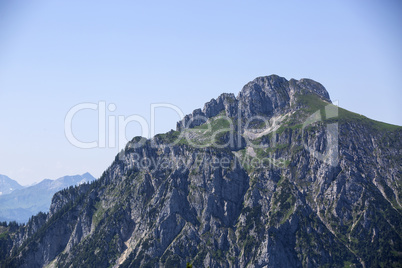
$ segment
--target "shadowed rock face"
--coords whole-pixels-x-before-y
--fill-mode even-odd
[[[281,113],[285,107],[290,107],[290,101],[292,96],[288,81],[286,79],[272,75],[274,76],[262,77],[257,78],[243,87],[238,96],[238,100],[242,103],[242,115],[247,118],[253,116],[262,114],[270,116],[274,114],[274,112]]]
[[[319,83],[306,79],[288,81],[277,76],[260,77],[247,84],[236,97],[232,94],[223,94],[187,116],[183,121],[192,120],[195,125],[155,136],[151,141],[136,136],[99,179],[93,183],[61,191],[54,195],[49,214],[41,214],[33,218],[27,225],[6,233],[0,243],[4,252],[1,263],[7,267],[80,267],[185,267],[187,261],[197,267],[397,267],[401,261],[402,244],[401,215],[401,172],[402,128],[374,121],[339,108],[335,116],[305,124],[317,110],[328,111],[329,95]],[[195,146],[181,139],[180,134],[200,125],[191,134],[194,139],[203,140],[211,133],[194,117],[204,115],[214,128],[220,126],[218,119],[221,115],[237,119],[242,118],[240,125],[233,130],[246,141],[239,147]],[[264,125],[260,131],[248,134],[244,120],[257,115],[277,120],[279,125]],[[317,157],[335,148],[338,156],[336,164]],[[333,147],[328,125],[337,125],[337,146]]]

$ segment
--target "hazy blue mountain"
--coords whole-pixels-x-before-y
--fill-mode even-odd
[[[16,221],[22,223],[27,222],[32,215],[35,215],[39,212],[48,212],[51,202],[52,197],[56,192],[61,190],[70,186],[75,186],[95,180],[95,178],[89,173],[82,174],[84,175],[65,176],[55,180],[46,179],[34,185],[26,187],[22,187],[17,183],[20,187],[18,189],[6,194],[0,196],[0,221]]]
[[[22,189],[23,187],[17,181],[13,180],[7,176],[3,175],[0,174],[0,196],[6,194],[8,194],[14,191],[15,190]]]

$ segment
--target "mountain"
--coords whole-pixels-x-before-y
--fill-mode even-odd
[[[185,267],[187,262],[197,267],[399,267],[402,262],[402,238],[401,173],[402,127],[378,122],[340,108],[332,104],[328,93],[322,85],[310,79],[290,80],[274,75],[257,78],[245,85],[238,95],[223,94],[183,118],[177,125],[177,130],[157,135],[149,140],[139,137],[133,138],[99,179],[91,183],[59,191],[53,196],[49,214],[40,213],[23,226],[2,226],[0,238],[0,252],[2,267]]]
[[[40,212],[48,212],[51,202],[52,196],[57,192],[68,187],[90,182],[96,179],[91,174],[87,173],[81,175],[67,176],[54,180],[46,179],[34,185],[27,187],[22,187],[8,194],[0,195],[0,221],[16,221],[20,223],[26,223],[32,215],[35,215]]]
[[[15,190],[22,189],[23,187],[16,181],[4,175],[1,175],[0,173],[0,196],[6,194],[8,194]]]

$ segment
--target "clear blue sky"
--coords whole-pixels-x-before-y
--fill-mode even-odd
[[[288,78],[310,78],[320,82],[327,88],[333,100],[338,100],[340,106],[380,121],[401,125],[402,25],[402,6],[399,1],[155,1],[38,1],[2,0],[0,7],[0,172],[26,185],[47,178],[54,179],[65,175],[89,172],[98,177],[110,165],[119,149],[114,148],[80,149],[68,143],[64,133],[64,119],[70,108],[83,102],[115,104],[117,110],[106,112],[108,116],[128,116],[137,114],[149,119],[151,103],[169,102],[179,107],[187,114],[223,92],[239,92],[244,84],[258,76],[276,74]],[[73,119],[74,134],[83,141],[97,140],[97,113],[87,109]],[[156,132],[164,132],[173,128],[179,117],[171,110],[161,109],[157,110]],[[133,123],[127,127],[127,138],[140,133],[139,124]]]

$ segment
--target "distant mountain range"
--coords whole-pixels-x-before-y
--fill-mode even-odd
[[[8,194],[16,190],[24,188],[24,187],[20,185],[17,181],[13,180],[7,176],[3,175],[0,175],[0,196],[6,194]]]
[[[35,185],[24,187],[14,180],[4,175],[0,175],[0,221],[16,221],[20,223],[26,223],[32,215],[35,215],[40,212],[48,212],[51,202],[51,200],[54,194],[59,191],[70,186],[74,186],[93,181],[95,178],[89,173],[84,173],[86,174],[71,176],[65,176],[55,180],[45,179]]]

